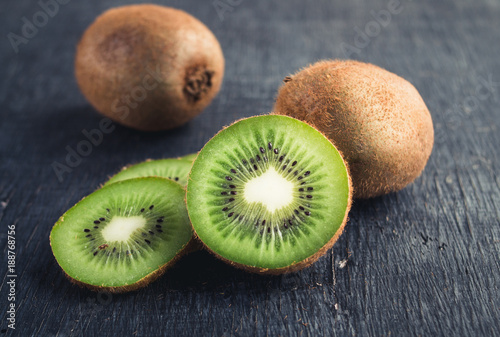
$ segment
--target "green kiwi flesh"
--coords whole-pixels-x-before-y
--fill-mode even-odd
[[[222,130],[207,143],[197,156],[189,176],[186,197],[189,216],[197,238],[216,256],[233,265],[254,272],[277,274],[298,270],[313,263],[332,246],[340,235],[346,222],[351,203],[351,186],[347,168],[340,154],[328,139],[308,124],[286,116],[268,115],[243,119]]]
[[[277,95],[274,112],[281,115],[287,115],[304,121],[312,125],[329,138],[342,153],[349,166],[356,198],[369,198],[400,190],[416,179],[424,169],[433,148],[434,134],[432,119],[425,103],[415,87],[409,82],[393,73],[372,64],[349,60],[331,60],[318,62],[286,78]]]
[[[193,153],[180,157],[179,159],[183,160],[187,160],[191,162],[193,162],[196,158],[198,154],[198,152],[194,153]]]
[[[58,263],[65,273],[73,282],[95,290],[103,289],[112,292],[124,292],[143,287],[163,273],[163,271],[181,256],[191,239],[192,231],[184,202],[184,190],[179,184],[164,178],[148,177],[127,180],[115,183],[98,190],[83,199],[64,214],[53,227],[50,236],[51,248]]]
[[[193,163],[187,160],[177,159],[161,159],[157,160],[149,160],[123,168],[122,170],[110,178],[105,184],[106,185],[128,179],[140,177],[157,176],[171,179],[185,187],[187,184],[187,178],[192,164]]]

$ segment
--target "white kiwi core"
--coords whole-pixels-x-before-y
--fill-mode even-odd
[[[102,235],[105,240],[109,242],[120,241],[126,242],[130,237],[132,233],[136,230],[144,227],[147,221],[143,216],[132,216],[130,217],[114,216],[104,229],[102,231]]]
[[[268,210],[268,211],[272,213],[291,203],[293,199],[293,194],[294,184],[281,176],[271,165],[267,171],[260,176],[252,179],[245,184],[244,189],[244,197],[246,201],[250,203],[254,202],[263,204]]]

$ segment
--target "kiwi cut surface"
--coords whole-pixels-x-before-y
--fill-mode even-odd
[[[65,273],[73,282],[95,290],[104,289],[111,292],[124,292],[143,287],[163,273],[166,268],[179,258],[191,239],[192,231],[184,202],[184,190],[179,184],[164,178],[148,177],[127,180],[115,183],[98,190],[83,199],[64,214],[54,226],[50,235],[51,248],[58,263]]]
[[[340,154],[328,139],[308,124],[286,116],[268,115],[243,119],[224,129],[211,139],[200,152],[193,165],[188,181],[186,201],[191,222],[197,237],[212,253],[233,265],[250,271],[275,274],[298,270],[314,262],[332,246],[340,235],[346,222],[351,203],[351,186],[347,168]]]
[[[181,185],[185,187],[187,184],[187,178],[192,165],[191,161],[179,159],[161,159],[157,160],[149,160],[123,168],[122,170],[110,178],[105,184],[106,185],[120,181],[133,178],[142,177],[154,176],[167,178],[173,180]]]

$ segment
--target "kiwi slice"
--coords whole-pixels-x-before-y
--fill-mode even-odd
[[[187,179],[192,163],[191,161],[178,159],[161,159],[159,160],[150,160],[129,166],[125,167],[118,173],[111,177],[105,184],[105,185],[132,178],[154,176],[168,178],[177,182],[185,187],[187,184]]]
[[[94,192],[82,200],[65,213],[54,226],[50,235],[50,241],[53,253],[59,265],[73,282],[95,290],[104,289],[111,292],[123,292],[137,289],[146,285],[163,273],[166,268],[179,258],[191,239],[192,231],[184,202],[184,189],[178,184],[168,179],[156,177],[146,177],[127,180],[111,184]]]
[[[184,160],[186,160],[192,162],[195,160],[198,154],[198,152],[194,153],[192,153],[179,158],[179,159]]]
[[[222,130],[207,143],[196,158],[189,176],[186,197],[189,216],[196,236],[212,253],[235,266],[251,271],[275,274],[298,270],[313,263],[332,246],[340,235],[346,222],[351,203],[351,184],[346,165],[340,154],[328,139],[308,124],[287,116],[268,115],[243,119]]]

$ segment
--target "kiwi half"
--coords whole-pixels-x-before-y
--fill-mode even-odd
[[[355,198],[368,198],[400,190],[416,179],[422,172],[432,151],[434,136],[432,118],[421,96],[412,84],[393,73],[371,64],[349,60],[333,60],[318,62],[286,78],[278,93],[274,109],[275,113],[290,116],[304,121],[312,125],[329,138],[342,153],[349,166],[354,186]]]
[[[105,184],[106,185],[128,179],[140,177],[157,176],[171,179],[185,187],[187,184],[187,179],[192,163],[191,161],[179,159],[162,159],[158,160],[150,160],[129,166],[125,167],[119,172],[110,178]]]
[[[222,130],[207,143],[197,156],[189,176],[186,197],[189,216],[197,238],[214,254],[230,264],[254,272],[277,274],[298,270],[313,263],[332,246],[340,235],[346,222],[351,203],[351,186],[347,168],[340,154],[328,139],[308,124],[286,116],[268,115],[243,119]]]
[[[50,241],[53,253],[58,263],[68,277],[74,282],[94,290],[104,289],[110,292],[125,292],[145,286],[160,275],[181,256],[191,239],[192,231],[184,202],[184,190],[179,184],[164,178],[148,177],[127,180],[115,183],[93,192],[65,213],[54,226],[50,235]]]

